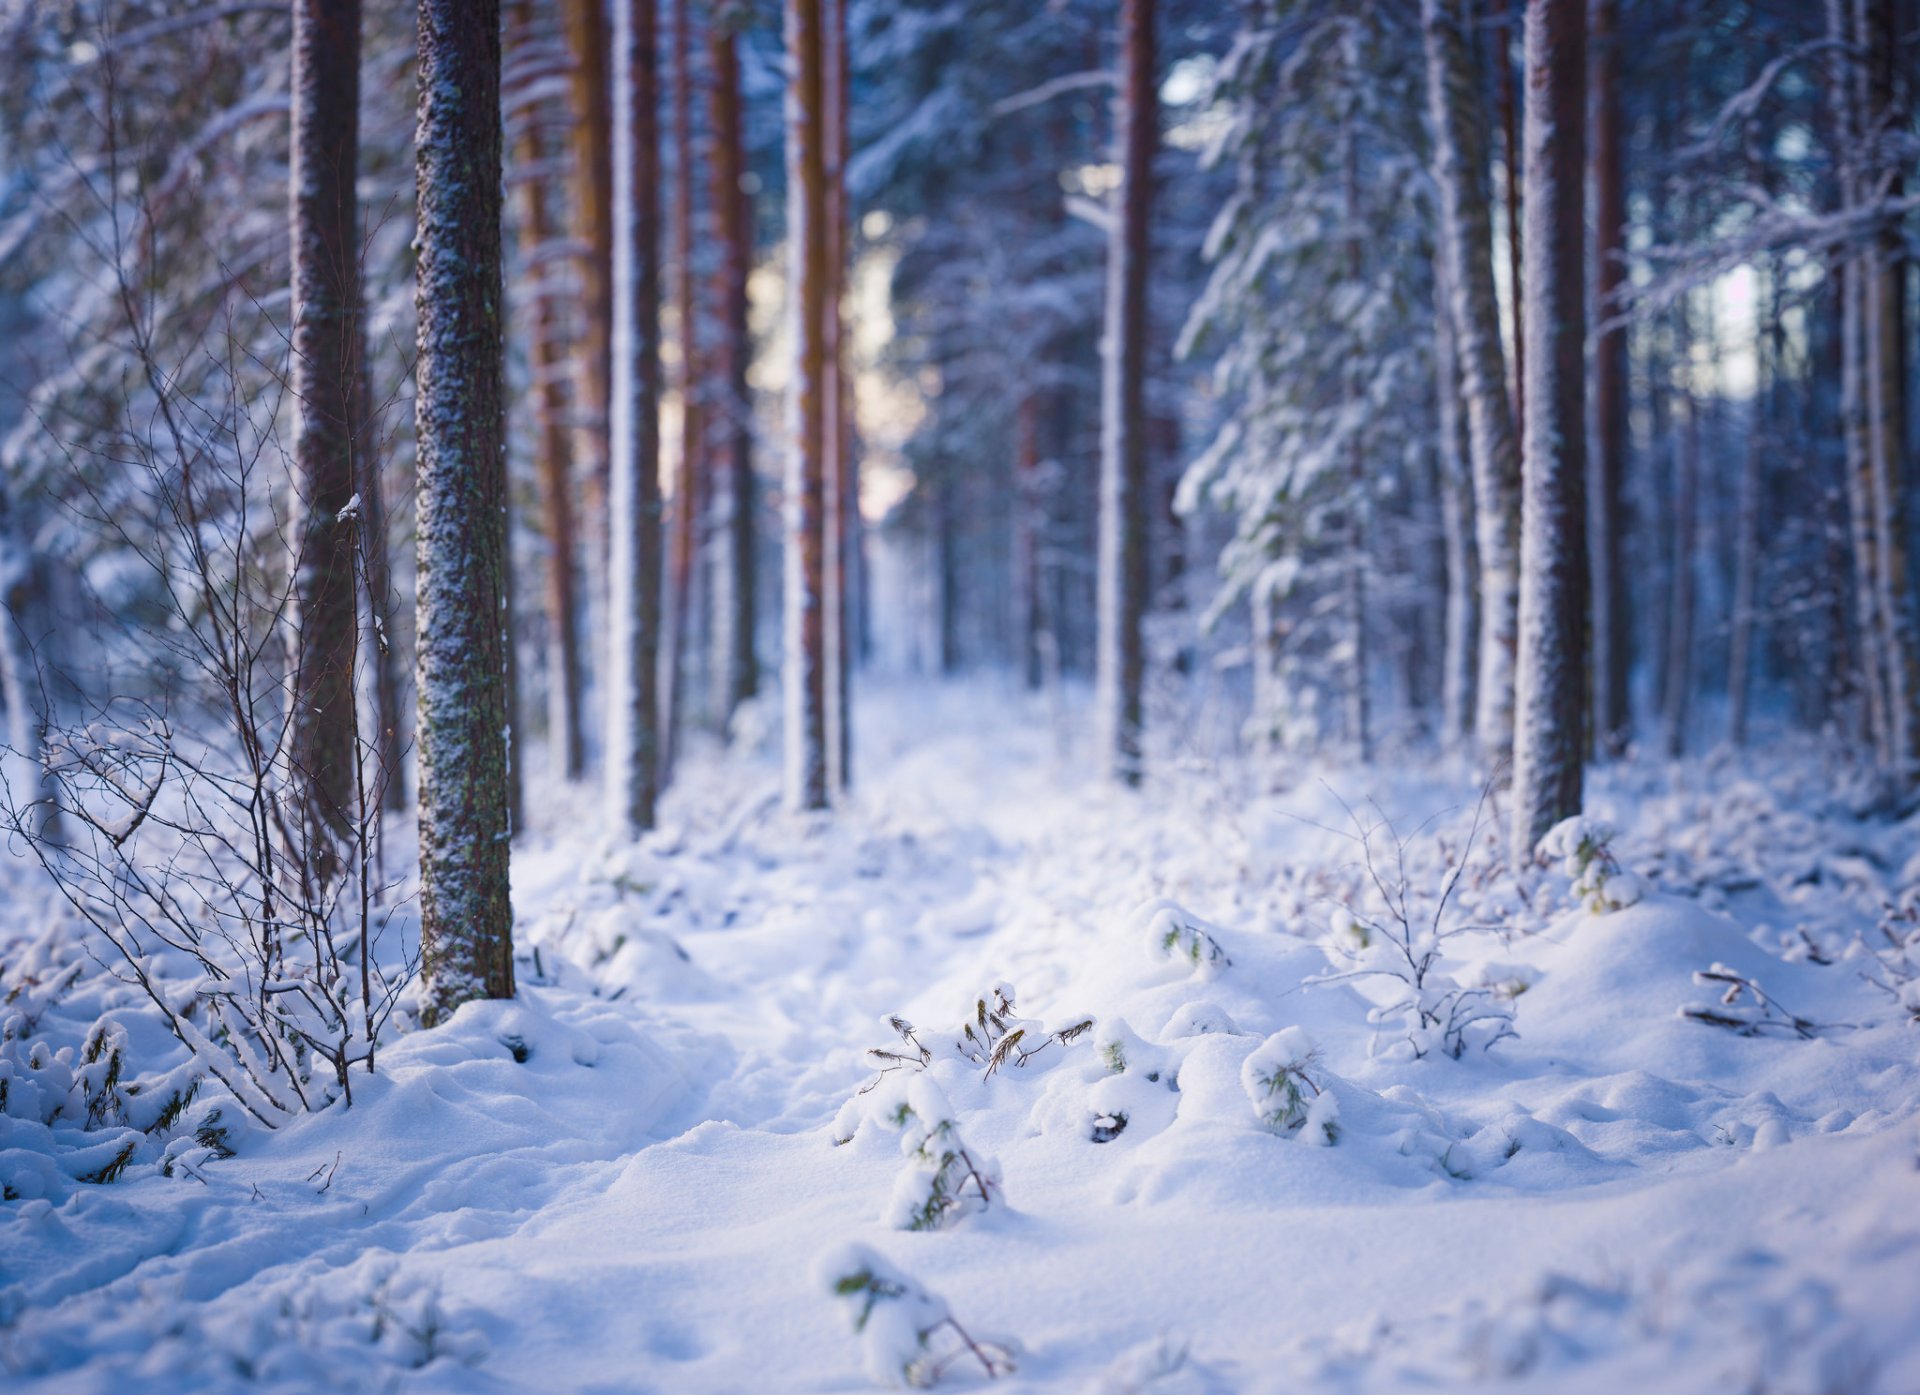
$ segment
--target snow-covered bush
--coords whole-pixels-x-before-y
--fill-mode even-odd
[[[855,1243],[836,1248],[820,1257],[815,1266],[815,1282],[831,1296],[845,1303],[862,1350],[866,1374],[880,1386],[925,1388],[934,1385],[955,1363],[972,1356],[989,1379],[1013,1373],[1012,1354],[1002,1345],[974,1340],[953,1317],[947,1304],[866,1246]]]
[[[85,1027],[85,1018],[57,1012],[88,965],[82,958],[60,965],[49,937],[25,948],[12,964],[0,967],[0,1199],[12,1200],[56,1193],[72,1181],[99,1184],[117,1181],[134,1163],[161,1160],[168,1171],[195,1131],[207,1125],[207,1109],[193,1110],[201,1078],[191,1060],[147,1076],[135,1074],[126,1027],[117,1016],[103,1015]]]
[[[1166,900],[1153,900],[1144,904],[1135,914],[1142,927],[1149,955],[1157,959],[1170,959],[1184,964],[1201,977],[1211,977],[1232,964],[1215,933],[1218,928],[1174,902]]]
[[[1242,1067],[1242,1082],[1255,1111],[1267,1128],[1312,1144],[1330,1145],[1338,1141],[1339,1134],[1337,1097],[1314,1080],[1308,1072],[1319,1056],[1310,1035],[1296,1025],[1273,1034],[1247,1057]]]
[[[972,1013],[949,1038],[934,1037],[930,1046],[913,1024],[897,1014],[886,1018],[888,1026],[900,1037],[905,1049],[869,1048],[868,1057],[877,1063],[880,1075],[861,1091],[871,1090],[886,1074],[903,1069],[921,1071],[937,1059],[961,1059],[983,1068],[984,1076],[991,1077],[1004,1066],[1022,1067],[1051,1045],[1067,1046],[1093,1029],[1094,1018],[1085,1017],[1060,1030],[1051,1030],[1038,1020],[1018,1016],[1015,1010],[1015,989],[1002,981],[976,999]]]
[[[1642,877],[1621,867],[1611,849],[1616,832],[1604,821],[1584,816],[1573,816],[1554,825],[1537,843],[1536,856],[1557,861],[1572,883],[1571,892],[1576,901],[1592,914],[1599,915],[1634,905],[1644,898],[1647,889]]]
[[[1876,939],[1868,946],[1877,963],[1877,971],[1868,971],[1864,976],[1872,983],[1889,993],[1910,1023],[1920,1024],[1920,892],[1913,892],[1899,905],[1888,905],[1877,929]]]
[[[1395,1036],[1419,1059],[1436,1053],[1457,1059],[1471,1046],[1486,1048],[1513,1034],[1513,996],[1497,984],[1458,978],[1443,953],[1449,942],[1493,927],[1462,923],[1454,899],[1469,862],[1464,856],[1447,867],[1430,899],[1417,892],[1409,868],[1409,845],[1384,818],[1370,823],[1349,809],[1354,831],[1349,835],[1360,850],[1362,878],[1352,900],[1333,909],[1322,947],[1336,970],[1311,982],[1371,981],[1388,985],[1388,996],[1369,1010],[1368,1019],[1379,1029],[1375,1038]],[[1466,841],[1471,849],[1480,826],[1487,798],[1484,792]],[[1392,863],[1377,845],[1384,839],[1390,846]]]
[[[1713,1004],[1684,1004],[1679,1012],[1683,1018],[1704,1024],[1722,1027],[1744,1036],[1757,1036],[1769,1031],[1791,1033],[1802,1038],[1811,1038],[1817,1034],[1817,1024],[1785,1009],[1754,980],[1717,961],[1710,969],[1694,972],[1694,983],[1720,990]]]
[[[896,1132],[906,1162],[881,1219],[899,1229],[937,1230],[993,1203],[1000,1193],[1002,1175],[995,1159],[966,1145],[946,1094],[928,1073],[910,1076],[886,1075],[845,1102],[836,1119],[832,1137],[837,1146],[851,1142],[863,1127]]]

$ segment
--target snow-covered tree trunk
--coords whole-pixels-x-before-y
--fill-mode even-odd
[[[1907,439],[1906,247],[1900,228],[1890,225],[1874,237],[1857,263],[1864,281],[1862,292],[1867,451],[1871,480],[1875,598],[1886,691],[1886,766],[1900,790],[1920,782],[1920,615],[1916,614],[1908,552]],[[1904,193],[1903,167],[1886,147],[1909,127],[1899,66],[1902,31],[1893,0],[1856,0],[1861,130],[1868,151],[1876,196],[1894,200]]]
[[[659,226],[655,0],[617,0],[614,29],[614,291],[610,507],[610,634],[606,769],[609,814],[631,833],[653,827],[658,786],[659,727],[658,662],[662,576],[658,422],[660,390],[658,238]]]
[[[1147,548],[1149,520],[1145,393],[1146,299],[1153,160],[1158,134],[1155,46],[1155,0],[1121,0],[1122,90],[1116,124],[1122,184],[1109,242],[1103,358],[1097,620],[1096,695],[1102,743],[1112,773],[1128,785],[1141,780],[1144,660],[1143,625],[1149,579]]]
[[[1510,392],[1515,440],[1525,440],[1527,331],[1525,320],[1523,157],[1520,144],[1514,88],[1513,46],[1521,26],[1514,7],[1525,0],[1495,0],[1490,33],[1501,139],[1503,202],[1510,295],[1510,326],[1512,347]]]
[[[1042,502],[1040,481],[1042,400],[1040,390],[1029,382],[1015,409],[1015,447],[1013,515],[1014,618],[1018,640],[1018,660],[1026,689],[1038,692],[1045,679],[1042,652],[1043,605],[1041,555]]]
[[[357,415],[362,336],[357,186],[360,43],[360,0],[298,0],[294,7],[291,168],[294,443],[295,649],[290,761],[310,853],[320,869],[340,865],[335,844],[346,837],[353,820],[357,748],[353,661],[357,612],[354,553],[356,523],[339,517],[355,494],[364,433]]]
[[[753,466],[753,407],[747,380],[751,351],[748,316],[747,282],[753,259],[753,236],[749,200],[741,185],[745,164],[739,64],[731,12],[715,14],[708,42],[712,75],[709,98],[712,151],[712,195],[718,247],[714,290],[717,336],[706,355],[711,387],[706,396],[712,468],[713,547],[711,663],[714,717],[724,732],[738,706],[759,693],[759,668],[756,650],[756,484]]]
[[[417,159],[417,628],[420,892],[424,1021],[439,1022],[471,998],[512,996],[504,603],[507,583],[501,268],[501,32],[498,0],[419,0]]]
[[[824,809],[828,802],[826,603],[824,578],[826,363],[829,278],[823,20],[823,0],[784,0],[789,73],[785,100],[790,304],[794,366],[788,406],[783,697],[785,701],[785,797],[790,809]]]
[[[1481,749],[1497,769],[1507,760],[1513,741],[1518,549],[1520,534],[1520,464],[1501,346],[1500,313],[1493,283],[1491,217],[1486,186],[1486,133],[1478,86],[1463,24],[1463,0],[1422,0],[1428,92],[1440,202],[1440,243],[1449,271],[1453,319],[1469,428],[1480,583],[1480,625],[1475,730]]]
[[[1867,735],[1879,759],[1885,762],[1891,750],[1884,634],[1878,615],[1879,590],[1872,471],[1866,422],[1864,303],[1866,277],[1863,257],[1851,249],[1834,259],[1840,305],[1841,376],[1840,409],[1851,557],[1853,562],[1858,684],[1864,695]],[[1841,211],[1850,210],[1862,196],[1855,56],[1849,53],[1855,31],[1851,0],[1826,0],[1827,35],[1836,46],[1828,61],[1828,93],[1833,119],[1834,156]]]
[[[1373,532],[1367,471],[1365,414],[1368,409],[1362,364],[1356,351],[1346,373],[1347,406],[1358,418],[1347,448],[1347,531],[1344,585],[1349,649],[1346,680],[1347,735],[1361,763],[1372,761],[1368,617],[1368,582]],[[1357,139],[1350,108],[1344,121],[1342,163],[1347,275],[1352,284],[1361,284],[1363,268]],[[1366,79],[1357,54],[1357,31],[1350,28],[1341,49],[1348,70],[1349,92],[1357,92]]]
[[[673,233],[677,315],[680,341],[678,384],[682,416],[669,552],[670,616],[666,632],[665,678],[662,688],[662,780],[670,780],[680,740],[688,721],[691,603],[698,539],[697,524],[702,506],[705,404],[700,321],[694,260],[695,168],[699,156],[692,120],[692,44],[689,8],[693,0],[674,0],[671,23],[673,140],[675,152]]]
[[[1617,757],[1624,752],[1631,730],[1629,683],[1631,634],[1622,543],[1625,529],[1624,488],[1629,438],[1627,328],[1622,324],[1597,331],[1592,368],[1592,436],[1595,452],[1589,471],[1589,550],[1592,574],[1593,744],[1597,753]],[[1593,233],[1594,319],[1602,325],[1623,311],[1619,296],[1626,282],[1626,223],[1623,114],[1620,97],[1620,37],[1616,23],[1619,0],[1592,0],[1590,49],[1592,98],[1589,168],[1594,202]]]
[[[1523,469],[1523,515],[1516,695],[1512,846],[1515,858],[1530,861],[1535,843],[1553,825],[1580,812],[1585,747],[1587,575],[1585,501],[1585,298],[1584,151],[1586,104],[1586,0],[1528,0],[1526,12],[1525,165],[1527,176],[1525,246],[1526,322],[1532,350],[1523,395],[1529,405]]]
[[[1446,745],[1464,746],[1473,737],[1475,674],[1477,659],[1479,585],[1477,555],[1473,529],[1473,501],[1468,442],[1461,404],[1461,379],[1451,312],[1451,291],[1444,255],[1435,255],[1435,359],[1439,438],[1436,446],[1439,507],[1444,552],[1446,592],[1442,665],[1441,734]]]
[[[574,354],[573,452],[581,498],[587,630],[594,638],[586,655],[600,677],[599,639],[607,632],[610,461],[608,408],[613,308],[612,126],[608,76],[610,37],[605,0],[563,0],[570,63],[569,90],[572,119],[568,132],[571,156],[573,235],[580,247],[582,329]]]

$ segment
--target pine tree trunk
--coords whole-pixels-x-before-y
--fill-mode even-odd
[[[1586,0],[1528,0],[1526,12],[1525,165],[1527,176],[1525,247],[1526,322],[1531,354],[1523,395],[1529,407],[1523,471],[1522,567],[1520,584],[1512,839],[1515,860],[1530,863],[1535,843],[1554,824],[1581,811],[1585,745],[1587,574],[1585,500],[1585,297],[1584,150],[1586,107]]]
[[[1098,632],[1096,688],[1103,741],[1113,776],[1132,786],[1141,781],[1144,666],[1143,623],[1148,594],[1148,483],[1145,396],[1146,300],[1153,160],[1158,138],[1155,42],[1155,0],[1122,0],[1121,21],[1123,93],[1118,118],[1118,155],[1123,168],[1121,198],[1109,243],[1104,343],[1098,570]]]
[[[1673,457],[1671,508],[1671,566],[1663,710],[1666,750],[1669,757],[1678,757],[1685,749],[1693,682],[1694,611],[1695,607],[1694,564],[1699,453],[1699,408],[1690,387],[1680,393],[1680,439]],[[1691,341],[1684,327],[1679,340],[1684,345]]]
[[[662,576],[658,422],[660,391],[658,238],[659,226],[655,0],[617,0],[614,31],[614,285],[610,593],[611,632],[607,759],[609,814],[632,834],[654,825],[659,763],[659,642]]]
[[[1872,462],[1867,427],[1865,308],[1867,274],[1865,256],[1852,250],[1834,260],[1840,306],[1841,374],[1840,409],[1853,572],[1858,683],[1863,694],[1868,738],[1880,762],[1888,762],[1892,749],[1884,635],[1878,612],[1880,594]],[[1851,209],[1861,196],[1859,87],[1854,58],[1839,48],[1829,59],[1828,88],[1834,123],[1835,158],[1841,210]],[[1839,45],[1851,45],[1856,31],[1850,0],[1826,0],[1827,34]]]
[[[419,849],[424,1022],[442,1021],[466,1000],[513,995],[503,606],[507,583],[501,268],[501,36],[498,0],[420,0],[417,157],[417,432]]]
[[[1358,759],[1364,764],[1372,759],[1367,610],[1372,523],[1365,460],[1365,431],[1360,427],[1349,441],[1347,463],[1349,502],[1345,584],[1350,652],[1347,679],[1347,729]],[[1351,117],[1345,124],[1343,147],[1343,188],[1345,221],[1354,234],[1346,240],[1347,275],[1353,284],[1361,284],[1362,253],[1358,230],[1360,226],[1358,154]],[[1356,362],[1350,364],[1346,386],[1350,408],[1365,417],[1365,391]],[[1357,88],[1365,79],[1349,49],[1349,80]]]
[[[1013,559],[1016,632],[1019,637],[1019,660],[1025,686],[1030,691],[1039,691],[1044,683],[1041,636],[1043,623],[1042,579],[1040,545],[1042,499],[1040,482],[1042,405],[1039,390],[1029,386],[1016,407],[1015,434]]]
[[[789,389],[784,620],[785,776],[786,803],[794,810],[824,809],[828,802],[826,605],[824,548],[826,375],[828,296],[830,289],[825,135],[823,0],[784,0],[789,79],[786,96],[789,282],[795,360],[793,382]]]
[[[1875,611],[1881,630],[1880,648],[1885,669],[1886,713],[1886,767],[1897,789],[1905,791],[1920,783],[1920,615],[1916,615],[1909,558],[1906,438],[1907,353],[1905,299],[1905,246],[1901,230],[1890,226],[1874,238],[1857,264],[1864,279],[1862,295],[1870,504],[1873,521]],[[1881,153],[1887,141],[1908,128],[1898,73],[1901,30],[1892,0],[1856,0],[1863,128],[1868,150],[1874,151],[1873,184],[1893,200],[1905,193],[1901,169]]]
[[[672,27],[673,59],[673,136],[676,154],[673,236],[680,346],[680,393],[682,420],[669,562],[671,613],[668,629],[663,728],[663,781],[669,779],[687,718],[690,604],[698,540],[696,525],[701,508],[705,405],[694,255],[694,219],[696,144],[692,122],[692,56],[689,11],[691,0],[674,0]]]
[[[846,369],[847,354],[844,303],[849,248],[847,199],[844,176],[849,149],[847,86],[850,74],[846,26],[846,0],[824,0],[823,83],[827,287],[825,293],[823,412],[825,570],[824,587],[828,696],[827,724],[830,783],[843,789],[851,785],[851,686],[855,643],[850,587],[859,522],[854,483],[854,444],[851,415],[851,386]]]
[[[1596,453],[1591,469],[1589,550],[1592,569],[1593,735],[1596,752],[1611,758],[1623,755],[1631,733],[1629,678],[1632,648],[1622,539],[1625,531],[1624,488],[1629,443],[1627,330],[1622,324],[1598,332],[1593,361],[1593,438]],[[1622,311],[1619,298],[1625,279],[1626,222],[1623,118],[1619,92],[1620,40],[1616,25],[1618,0],[1592,0],[1592,121],[1590,167],[1594,201],[1594,315],[1603,323]]]
[[[1462,20],[1462,0],[1422,0],[1428,93],[1441,211],[1440,240],[1452,294],[1452,315],[1468,418],[1480,587],[1480,626],[1475,728],[1480,747],[1496,771],[1503,769],[1512,749],[1520,523],[1520,463],[1506,379],[1492,267],[1491,217],[1486,186],[1486,131]]]
[[[604,0],[563,0],[571,67],[570,90],[573,119],[568,130],[572,159],[574,234],[584,250],[579,262],[584,330],[576,347],[573,451],[581,493],[588,626],[596,638],[606,633],[610,534],[607,502],[610,476],[608,401],[611,367],[611,330],[613,315],[612,119],[609,100],[608,59],[611,43]]]
[[[1511,390],[1514,439],[1525,440],[1526,327],[1524,309],[1524,256],[1522,159],[1518,134],[1513,83],[1512,46],[1518,24],[1513,15],[1514,0],[1496,0],[1497,20],[1494,42],[1497,98],[1503,146],[1504,219],[1506,224],[1513,352]]]
[[[1740,473],[1736,506],[1735,560],[1728,672],[1729,740],[1735,747],[1747,744],[1759,568],[1760,516],[1764,458],[1769,424],[1769,406],[1773,399],[1772,374],[1778,371],[1778,361],[1770,362],[1767,331],[1757,318],[1754,353],[1759,372],[1750,415],[1748,439]],[[1769,278],[1772,289],[1770,322],[1777,326],[1780,321],[1780,279],[1777,273]]]
[[[708,428],[713,476],[714,541],[712,662],[715,717],[724,732],[738,706],[759,692],[759,669],[756,651],[756,484],[753,466],[754,412],[746,375],[752,351],[748,322],[747,282],[754,256],[751,205],[742,185],[745,163],[739,63],[734,36],[723,16],[716,16],[709,44],[713,75],[709,111],[713,146],[712,191],[719,252],[713,297],[719,334],[707,357],[710,379]]]
[[[358,747],[353,664],[357,607],[354,565],[355,524],[339,517],[355,494],[358,477],[355,454],[364,436],[358,419],[360,358],[360,253],[357,202],[360,6],[357,0],[298,0],[294,8],[293,117],[292,121],[293,395],[297,408],[294,450],[296,658],[290,729],[292,776],[302,801],[305,850],[323,875],[339,865],[339,849],[353,824]]]
[[[547,546],[542,589],[547,635],[547,731],[551,762],[568,781],[579,779],[584,770],[582,677],[578,643],[571,415],[567,380],[576,370],[563,339],[565,329],[557,299],[549,287],[539,284],[551,271],[559,229],[550,213],[548,179],[541,171],[543,158],[536,112],[522,112],[513,148],[521,213],[519,227],[522,261],[537,284],[526,294],[535,415],[535,475]],[[531,7],[522,0],[510,10],[511,40],[531,48],[539,41]]]
[[[1435,254],[1435,357],[1439,434],[1437,447],[1440,515],[1445,559],[1446,596],[1442,669],[1442,737],[1447,746],[1462,747],[1473,738],[1475,676],[1479,621],[1479,584],[1468,439],[1461,404],[1460,370],[1451,313],[1452,294],[1444,255]]]

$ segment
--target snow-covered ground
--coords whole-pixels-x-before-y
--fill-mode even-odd
[[[49,1114],[59,1058],[105,1012],[126,1026],[128,1070],[155,1077],[181,1060],[132,995],[88,962],[54,1002],[46,989],[85,954],[22,868],[0,934],[13,1089],[1,1122],[0,1381],[6,1390],[852,1391],[898,1370],[924,1326],[943,1382],[969,1386],[1005,1355],[1017,1391],[1461,1391],[1920,1392],[1920,1030],[1889,991],[1882,919],[1920,884],[1920,823],[1856,817],[1842,782],[1809,754],[1604,773],[1592,806],[1621,831],[1585,869],[1583,909],[1568,866],[1514,879],[1467,776],[1395,761],[1264,791],[1243,768],[1167,760],[1145,792],[1125,794],[1076,774],[1077,721],[984,684],[881,692],[862,701],[862,782],[849,810],[814,820],[780,812],[773,760],[697,755],[644,846],[607,849],[589,796],[550,801],[551,838],[515,854],[521,998],[466,1007],[448,1028],[396,1038],[354,1100],[275,1132],[227,1123],[231,1150],[145,1143],[117,1181],[81,1183],[115,1145]],[[1416,990],[1387,970],[1428,965]]]

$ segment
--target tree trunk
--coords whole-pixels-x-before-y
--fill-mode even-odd
[[[1880,626],[1886,697],[1886,766],[1897,788],[1905,791],[1920,782],[1920,617],[1915,614],[1908,554],[1906,479],[1906,384],[1905,243],[1896,225],[1880,231],[1857,263],[1863,278],[1862,298],[1870,503],[1873,525],[1875,612]],[[1865,148],[1873,153],[1873,187],[1892,200],[1904,192],[1901,170],[1883,153],[1886,142],[1905,132],[1908,122],[1897,73],[1901,32],[1892,0],[1856,0],[1857,41],[1862,58],[1860,107]]]
[[[1867,432],[1865,314],[1867,272],[1863,255],[1851,250],[1834,260],[1840,306],[1841,374],[1840,413],[1844,451],[1849,530],[1853,567],[1858,684],[1863,694],[1868,738],[1877,758],[1885,764],[1892,750],[1883,630],[1878,613],[1879,593],[1872,463]],[[1829,58],[1828,89],[1834,124],[1834,153],[1841,210],[1852,209],[1862,194],[1858,144],[1861,138],[1855,60],[1840,48]],[[1828,36],[1839,45],[1851,45],[1855,34],[1851,0],[1826,0]]]
[[[466,1000],[513,995],[503,609],[507,563],[502,336],[500,26],[499,0],[419,0],[417,163],[417,629],[421,945],[426,1024],[442,1021]]]
[[[827,699],[824,552],[826,369],[829,276],[828,221],[824,108],[823,0],[784,0],[789,80],[786,96],[789,282],[795,362],[788,407],[788,453],[786,473],[785,663],[782,681],[785,700],[785,789],[787,806],[796,810],[824,809],[828,804]]]
[[[525,290],[536,424],[535,474],[547,546],[542,588],[547,634],[547,730],[551,762],[568,781],[579,779],[584,770],[581,667],[579,654],[572,475],[572,437],[567,379],[574,372],[564,340],[565,329],[557,296],[545,281],[556,261],[551,255],[561,233],[550,213],[548,179],[542,172],[543,157],[536,111],[521,113],[514,149],[521,213],[519,230],[522,260],[533,285]],[[522,1],[511,9],[513,40],[531,47],[537,40],[531,7]]]
[[[854,450],[844,311],[849,248],[847,197],[844,178],[849,149],[847,88],[850,72],[846,25],[846,0],[824,0],[823,84],[827,283],[825,293],[823,412],[825,574],[824,585],[827,668],[829,694],[827,718],[830,782],[841,789],[851,783],[851,685],[855,642],[850,588],[859,519],[854,485]]]
[[[570,87],[573,116],[568,133],[571,149],[575,236],[584,249],[580,261],[583,332],[576,348],[573,452],[581,489],[589,628],[596,637],[605,633],[608,580],[610,455],[608,410],[613,310],[612,124],[608,87],[609,33],[605,0],[564,0],[568,43],[572,65]]]
[[[1667,656],[1662,704],[1667,756],[1678,757],[1685,748],[1693,680],[1694,612],[1695,606],[1694,561],[1699,454],[1699,407],[1689,384],[1680,394],[1681,438],[1673,455],[1670,594],[1668,600]],[[1683,346],[1691,342],[1684,327],[1679,339]]]
[[[1629,436],[1627,330],[1622,324],[1598,332],[1593,361],[1593,437],[1596,453],[1590,472],[1590,559],[1592,568],[1593,744],[1598,754],[1616,758],[1624,753],[1631,731],[1629,610],[1622,544],[1626,523],[1623,500]],[[1620,41],[1616,25],[1618,0],[1592,0],[1592,132],[1590,163],[1594,202],[1594,316],[1603,322],[1622,312],[1619,296],[1626,280],[1626,223],[1623,116],[1619,93]]]
[[[1504,218],[1506,224],[1513,352],[1511,398],[1515,440],[1525,440],[1526,329],[1524,307],[1522,156],[1518,137],[1513,82],[1512,43],[1517,25],[1513,16],[1513,0],[1497,0],[1496,86],[1503,145]]]
[[[1764,475],[1764,451],[1769,443],[1770,407],[1774,397],[1772,378],[1779,369],[1778,360],[1770,360],[1766,323],[1780,324],[1780,276],[1769,277],[1771,313],[1764,322],[1757,314],[1754,353],[1758,372],[1749,421],[1749,433],[1739,479],[1736,512],[1735,560],[1728,673],[1729,741],[1736,747],[1747,743],[1759,569],[1759,524]]]
[[[1442,674],[1442,738],[1447,746],[1462,747],[1473,737],[1475,673],[1479,622],[1478,568],[1468,444],[1461,405],[1461,385],[1456,341],[1451,314],[1452,295],[1444,255],[1435,255],[1435,362],[1439,428],[1438,461],[1440,514],[1445,558],[1446,596]]]
[[[673,136],[676,152],[673,236],[680,346],[680,392],[682,424],[669,562],[671,617],[667,633],[668,652],[664,690],[663,780],[669,779],[687,717],[690,602],[698,539],[695,521],[700,517],[703,433],[705,411],[694,254],[694,170],[697,153],[692,121],[692,56],[688,0],[675,0],[672,24],[673,62]]]
[[[1040,482],[1042,401],[1039,390],[1030,384],[1016,406],[1015,432],[1013,560],[1016,629],[1019,637],[1019,661],[1025,686],[1030,691],[1040,691],[1045,677],[1042,655],[1043,604],[1040,541],[1043,502]]]
[[[660,389],[658,251],[659,230],[655,0],[617,0],[614,31],[614,285],[610,593],[611,633],[607,760],[609,812],[631,834],[653,827],[658,786],[658,652],[661,606],[661,512],[658,423]]]
[[[1135,786],[1142,778],[1143,623],[1149,581],[1147,549],[1149,514],[1145,396],[1146,304],[1153,160],[1158,136],[1155,42],[1155,0],[1121,0],[1122,93],[1118,119],[1118,156],[1123,168],[1121,196],[1109,242],[1103,364],[1100,510],[1099,514],[1097,691],[1102,737],[1113,776]]]
[[[1347,733],[1362,764],[1372,760],[1367,611],[1371,537],[1372,531],[1365,460],[1365,430],[1359,427],[1349,441],[1347,467],[1349,495],[1345,583],[1350,651],[1347,678]],[[1351,115],[1344,124],[1343,175],[1344,217],[1351,234],[1346,245],[1347,274],[1352,284],[1359,285],[1363,274],[1360,229],[1358,153]],[[1349,407],[1364,417],[1365,391],[1356,357],[1349,367],[1346,385]],[[1365,79],[1349,49],[1350,79],[1357,91]]]
[[[713,663],[715,717],[724,732],[738,706],[759,693],[759,669],[756,651],[756,482],[753,467],[753,405],[746,376],[752,351],[748,322],[747,282],[753,259],[753,230],[750,201],[742,186],[745,164],[739,64],[734,35],[723,16],[716,16],[709,43],[713,77],[709,106],[713,141],[712,190],[719,252],[713,298],[720,332],[707,357],[712,390],[706,395],[714,490]]]
[[[1440,240],[1451,290],[1453,321],[1468,419],[1480,585],[1480,629],[1475,728],[1480,747],[1496,771],[1504,769],[1513,741],[1518,548],[1520,535],[1520,465],[1501,346],[1499,307],[1494,288],[1490,210],[1485,184],[1486,136],[1475,76],[1462,23],[1462,0],[1422,0],[1428,93],[1441,209]]]
[[[1513,856],[1529,863],[1537,840],[1556,823],[1581,811],[1585,744],[1587,576],[1585,500],[1585,293],[1584,150],[1586,107],[1586,0],[1528,0],[1526,13],[1525,166],[1527,173],[1525,256],[1527,336],[1533,348],[1523,395],[1529,406],[1523,473],[1523,509],[1513,804]]]
[[[310,865],[324,876],[340,866],[339,848],[355,823],[355,780],[358,749],[353,663],[357,607],[354,573],[355,524],[340,519],[359,483],[355,455],[363,434],[357,417],[361,335],[357,195],[360,17],[359,0],[299,0],[294,9],[292,156],[293,394],[297,408],[294,449],[296,659],[292,703],[290,766],[302,806],[301,824]]]

